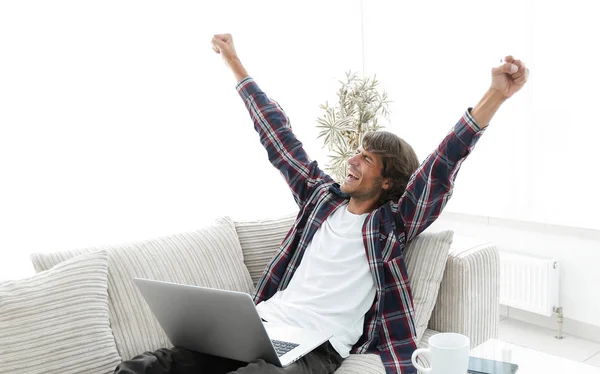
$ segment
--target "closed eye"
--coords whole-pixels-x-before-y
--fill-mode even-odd
[[[371,164],[372,163],[372,159],[368,156],[363,154],[363,157],[367,163]],[[357,154],[361,154],[362,153],[361,150],[357,149],[355,153]]]

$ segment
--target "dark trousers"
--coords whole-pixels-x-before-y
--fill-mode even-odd
[[[261,360],[257,360],[250,363],[241,362],[199,353],[180,348],[160,349],[154,352],[146,352],[120,364],[115,370],[114,374],[258,374],[327,374],[334,373],[341,365],[343,359],[328,341],[286,368],[281,368]]]

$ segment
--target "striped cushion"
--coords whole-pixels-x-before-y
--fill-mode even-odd
[[[295,222],[296,214],[284,216],[276,219],[253,221],[234,221],[236,231],[239,238],[244,257],[244,261],[248,269],[254,284],[256,284],[268,264],[278,250],[281,243]]]
[[[340,368],[334,372],[336,374],[385,374],[386,372],[382,362],[380,356],[376,354],[352,354],[344,360]]]
[[[344,360],[340,368],[334,374],[385,374],[385,369],[378,354],[352,354]],[[436,331],[427,329],[424,333],[422,338],[418,345],[419,348],[428,348],[428,339],[432,336],[439,333]],[[428,368],[429,364],[423,356],[419,356],[418,361],[422,365]]]
[[[429,338],[439,333],[438,331],[427,329],[424,333],[422,338],[421,339],[418,343],[418,348],[428,348],[429,346]],[[430,363],[427,358],[423,355],[419,355],[417,359],[418,363],[422,366],[426,368],[429,368],[431,364]]]
[[[415,312],[415,325],[417,333],[417,341],[420,341],[427,327],[436,303],[454,234],[453,231],[446,230],[439,232],[425,232],[421,234],[407,244],[404,252],[404,256],[412,292]]]
[[[108,253],[108,286],[110,319],[119,354],[125,361],[145,351],[153,351],[163,347],[172,347],[171,343],[158,323],[132,280],[137,277],[239,291],[249,293],[254,290],[249,273],[244,264],[239,241],[232,221],[228,217],[224,217],[197,231],[169,236],[135,243],[47,254],[40,253],[32,255],[34,266],[37,271],[48,269],[56,264],[80,253],[106,249]]]
[[[100,374],[112,373],[121,360],[118,354],[113,336],[109,325],[107,283],[107,254],[104,250],[77,257],[61,264],[50,270],[26,279],[0,282],[0,373],[61,374],[91,373]]]
[[[437,334],[439,334],[439,332],[431,329],[426,329],[421,339],[418,343],[418,348],[428,348],[429,346],[429,339],[433,336]]]

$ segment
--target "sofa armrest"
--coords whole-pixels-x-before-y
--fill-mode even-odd
[[[476,239],[456,236],[450,250],[449,256],[438,296],[437,302],[429,322],[429,328],[441,332],[454,332],[463,334],[469,337],[473,348],[491,338],[497,338],[499,321],[499,301],[500,267],[498,251],[494,244]]]

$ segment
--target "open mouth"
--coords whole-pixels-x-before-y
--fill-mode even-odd
[[[345,181],[348,183],[351,183],[355,181],[359,180],[359,179],[358,175],[357,175],[351,171],[349,171],[347,177]]]

